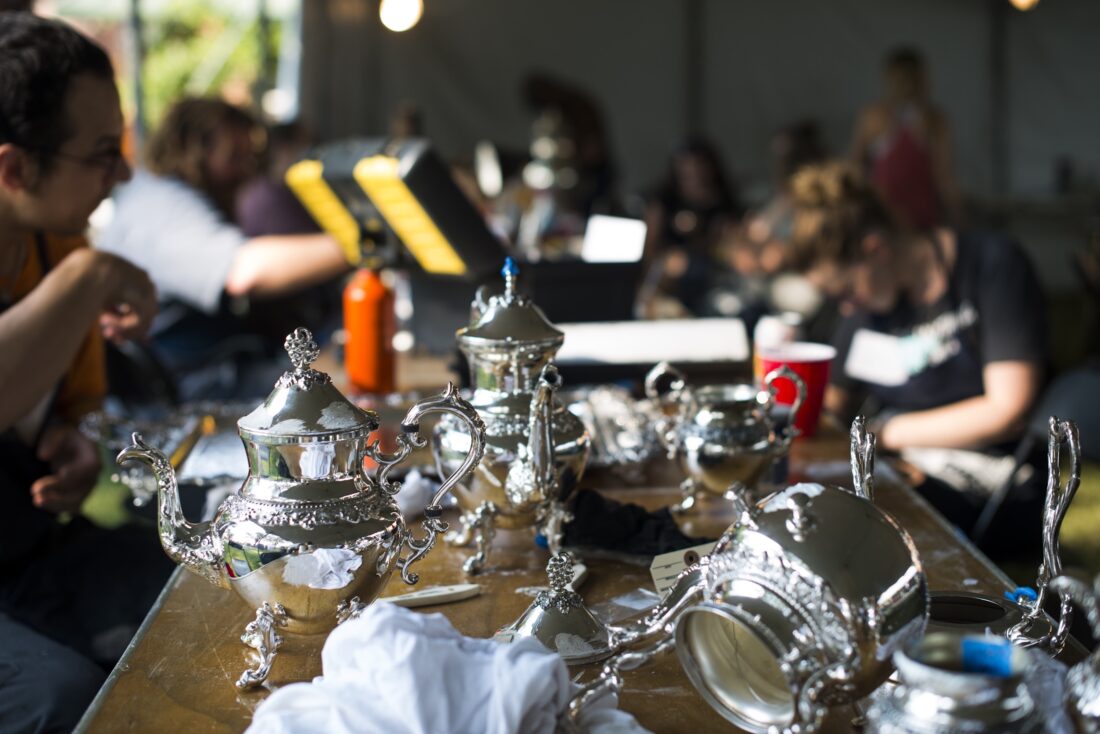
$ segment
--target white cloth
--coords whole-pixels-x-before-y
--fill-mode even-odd
[[[502,734],[554,732],[559,714],[566,708],[574,690],[562,659],[531,638],[507,644],[461,636],[442,614],[422,614],[384,602],[375,602],[357,618],[340,625],[329,635],[322,652],[323,675],[312,682],[291,684],[276,691],[256,709],[248,734]],[[613,709],[597,708],[581,722],[583,728],[601,734],[645,734],[629,714]]]
[[[115,191],[115,216],[97,239],[96,247],[123,256],[148,272],[161,299],[176,299],[208,314],[217,312],[228,274],[237,249],[247,240],[238,228],[224,217],[204,195],[180,180],[139,171],[132,180]]]

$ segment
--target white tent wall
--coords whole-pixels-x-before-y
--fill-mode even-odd
[[[385,133],[389,116],[401,100],[414,100],[422,109],[426,132],[446,156],[468,158],[477,139],[490,139],[515,148],[525,147],[531,119],[518,94],[521,80],[531,71],[543,71],[587,89],[603,108],[624,191],[642,191],[659,179],[671,150],[686,137],[694,113],[700,130],[721,146],[728,167],[751,191],[766,188],[770,179],[769,137],[781,126],[804,116],[818,119],[833,153],[846,153],[856,111],[879,93],[881,60],[887,50],[902,43],[922,49],[929,62],[933,96],[953,121],[957,174],[966,193],[986,200],[997,192],[994,129],[1006,125],[1005,192],[1015,197],[1043,197],[1052,191],[1056,158],[1069,155],[1077,172],[1100,180],[1100,45],[1093,40],[1100,27],[1100,2],[1093,0],[1043,0],[1031,13],[1016,12],[1003,0],[426,0],[422,21],[407,33],[392,33],[380,27],[376,0],[304,0],[303,113],[322,137]],[[999,7],[1004,13],[1006,120],[994,121],[993,14]],[[1043,279],[1058,286],[1073,278],[1059,254],[1059,271]],[[689,109],[692,78],[698,86],[698,109]],[[691,3],[697,8],[698,31],[691,35]],[[700,38],[699,48],[687,49],[691,37]],[[700,74],[691,77],[693,52]]]

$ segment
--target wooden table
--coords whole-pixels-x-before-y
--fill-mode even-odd
[[[238,637],[254,612],[232,592],[215,587],[188,572],[176,572],[136,637],[94,702],[77,731],[94,733],[128,731],[242,732],[248,725],[253,711],[268,691],[238,692],[233,683],[250,660]],[[875,500],[910,531],[921,553],[932,590],[955,589],[999,595],[1013,585],[907,486],[879,482]],[[463,634],[484,638],[515,619],[529,604],[532,598],[515,590],[545,584],[546,551],[533,546],[530,532],[499,532],[494,547],[493,570],[477,578],[484,592],[474,599],[422,610],[443,612]],[[733,728],[704,702],[681,671],[675,655],[668,655],[648,667],[627,674],[621,705],[653,732],[687,732],[729,731]],[[609,560],[588,560],[589,576],[580,590],[589,605],[609,600],[639,587],[652,588],[647,568]],[[611,475],[585,477],[584,486],[597,485],[609,496],[655,509],[674,500],[675,470],[665,462],[655,463],[648,488],[626,488]],[[319,651],[324,638],[287,637],[267,683],[270,688],[321,674]],[[840,470],[836,482],[844,482],[843,462],[847,457],[847,439],[837,430],[824,437],[797,441],[791,456],[792,481],[829,462]],[[460,565],[470,551],[440,544],[417,567],[423,585],[447,584],[464,580]],[[732,520],[727,503],[711,500],[682,525],[689,535],[717,536]],[[850,731],[851,711],[835,714],[826,729]],[[408,592],[396,574],[383,595]],[[598,673],[600,663],[583,667],[585,680]]]

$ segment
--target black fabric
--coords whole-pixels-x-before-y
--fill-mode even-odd
[[[109,670],[141,623],[175,566],[160,548],[156,530],[153,526],[133,525],[110,529],[100,528],[81,516],[63,525],[58,525],[44,546],[18,569],[9,570],[0,580],[0,611],[46,636],[73,649]]]
[[[945,405],[983,394],[982,369],[986,363],[1009,360],[1044,363],[1046,352],[1046,332],[1042,293],[1028,259],[1014,242],[998,234],[959,234],[956,257],[947,294],[933,305],[919,307],[903,301],[889,314],[856,314],[841,322],[834,343],[838,351],[831,382],[850,389],[864,389],[884,408],[897,411],[918,411]],[[845,374],[844,368],[854,334],[862,328],[904,338],[908,355],[912,355],[911,377],[903,386],[891,387],[857,382]]]
[[[624,504],[607,498],[592,490],[582,490],[575,496],[571,510],[575,519],[564,526],[564,544],[569,547],[592,548],[643,556],[652,556],[701,544],[715,539],[711,538],[694,538],[683,534],[667,508],[651,512],[635,504]]]
[[[1031,478],[1010,493],[994,518],[992,525],[979,547],[995,563],[1013,562],[1036,568],[1041,560],[1042,540],[1042,520],[1046,478],[1044,473],[1033,473]],[[964,535],[975,525],[984,505],[983,498],[959,491],[935,477],[928,476],[922,484],[914,489]]]
[[[0,577],[8,570],[20,566],[25,560],[41,551],[58,525],[53,515],[33,506],[30,488],[34,481],[49,473],[49,467],[35,456],[34,449],[28,446],[10,433],[0,434]]]
[[[36,447],[44,425],[38,428],[38,434],[33,446],[28,446],[11,430],[0,432],[0,577],[8,569],[20,565],[25,559],[38,551],[56,529],[56,523],[53,515],[34,507],[29,490],[34,481],[50,473],[50,467],[36,457]],[[37,257],[43,276],[51,269],[46,239],[42,232],[36,232],[34,236]],[[51,408],[60,387],[59,381],[48,398]],[[2,304],[0,312],[6,310],[12,304]]]

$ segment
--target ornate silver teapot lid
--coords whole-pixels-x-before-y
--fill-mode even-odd
[[[502,642],[511,642],[522,637],[535,637],[547,648],[558,653],[567,665],[579,665],[603,659],[613,654],[610,630],[588,609],[580,595],[572,587],[574,572],[574,560],[568,552],[562,552],[551,557],[547,566],[547,573],[550,584],[549,590],[539,592],[535,600],[519,618],[499,631],[493,638]]]
[[[505,290],[503,294],[492,296],[486,301],[480,289],[471,307],[471,325],[457,331],[457,338],[461,347],[465,350],[478,352],[496,350],[511,351],[522,348],[540,351],[556,350],[564,340],[564,334],[552,325],[540,309],[528,299],[516,292],[516,279],[519,271],[512,259],[507,258],[501,272],[505,280]]]
[[[273,391],[261,405],[238,421],[238,431],[242,438],[264,444],[306,443],[321,440],[338,440],[365,436],[379,427],[379,418],[374,412],[362,410],[353,404],[333,385],[330,376],[309,367],[319,356],[319,348],[308,329],[298,328],[286,338],[284,345],[295,368],[279,377]]]

